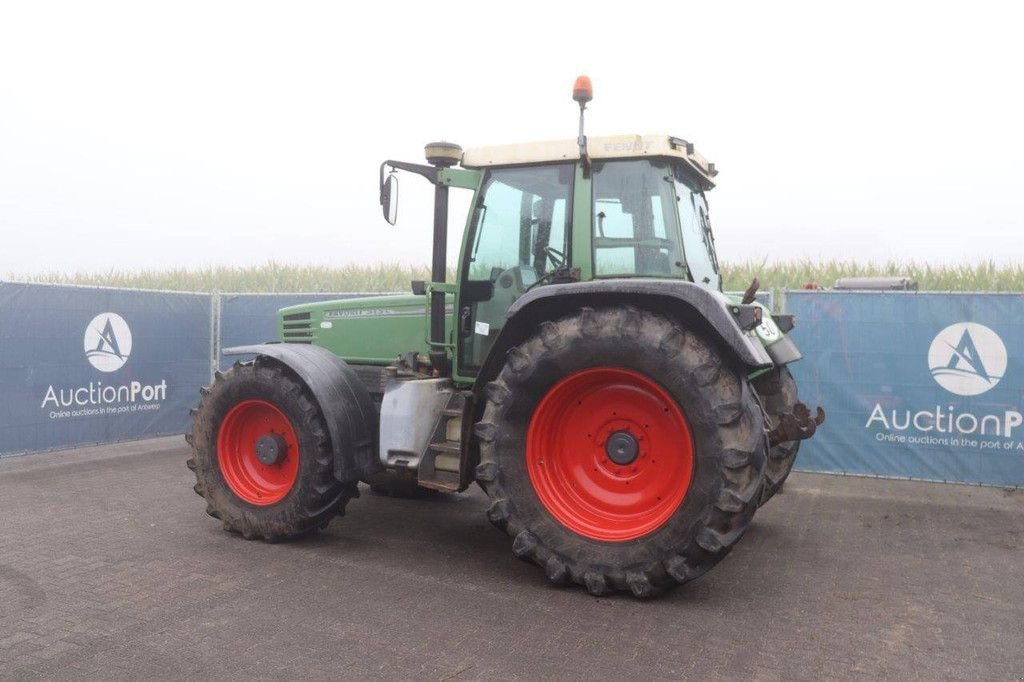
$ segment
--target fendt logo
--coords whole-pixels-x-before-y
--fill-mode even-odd
[[[129,327],[125,320],[117,314],[108,312],[96,316],[87,326],[84,337],[84,350],[91,365],[98,370],[104,372],[113,372],[124,366],[130,355],[132,348],[132,335]]]
[[[969,322],[964,322],[951,325],[942,330],[931,343],[928,355],[929,368],[936,382],[949,392],[963,396],[973,396],[982,394],[996,386],[1006,371],[1008,360],[1006,348],[999,336],[991,329],[983,325]]]

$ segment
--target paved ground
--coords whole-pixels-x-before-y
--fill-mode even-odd
[[[367,678],[781,678],[843,677],[1021,679],[1024,675],[1024,493],[993,489],[799,474],[759,515],[738,549],[706,577],[657,601],[639,602],[627,597],[594,599],[581,590],[550,588],[539,571],[511,557],[509,540],[486,523],[481,492],[417,502],[364,495],[320,537],[288,545],[254,544],[224,533],[192,492],[182,442],[177,438],[0,461],[0,678]]]

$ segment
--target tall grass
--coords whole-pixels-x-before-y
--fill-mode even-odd
[[[104,272],[50,273],[27,277],[10,277],[22,281],[187,291],[258,292],[361,292],[409,291],[409,281],[429,279],[429,267],[382,263],[374,265],[343,265],[335,267],[281,264],[272,262],[250,267],[232,267],[222,266],[193,269],[142,270],[112,270]],[[999,266],[991,262],[957,265],[937,265],[892,262],[883,264],[837,261],[794,260],[786,262],[762,263],[753,261],[723,264],[724,288],[733,291],[744,290],[755,276],[759,277],[764,290],[771,289],[777,294],[785,288],[801,288],[805,283],[814,282],[829,288],[841,277],[905,275],[917,281],[922,291],[1024,291],[1024,264]]]
[[[763,290],[772,289],[778,301],[782,289],[798,289],[811,282],[824,287],[832,287],[838,279],[848,277],[905,276],[917,282],[921,291],[1024,292],[1024,264],[998,265],[990,261],[973,264],[936,265],[922,263],[891,261],[883,264],[836,260],[826,261],[814,261],[804,259],[785,262],[763,263],[753,261],[723,264],[724,288],[733,291],[744,290],[755,276],[759,277]]]
[[[55,272],[25,277],[11,276],[19,281],[197,292],[352,292],[368,292],[409,291],[411,280],[430,280],[430,267],[382,263],[371,265],[346,264],[334,267],[284,264],[270,261],[261,265],[245,267],[217,266],[191,269],[179,268],[160,270],[112,270],[104,272],[79,272],[72,274]],[[455,277],[453,269],[448,277]]]

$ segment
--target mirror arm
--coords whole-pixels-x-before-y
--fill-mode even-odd
[[[388,166],[393,170],[403,170],[415,173],[424,177],[431,183],[436,185],[438,180],[438,169],[432,166],[424,165],[392,160],[386,160],[381,164],[379,173],[380,203],[382,206],[384,200],[383,191],[385,179],[385,170]]]

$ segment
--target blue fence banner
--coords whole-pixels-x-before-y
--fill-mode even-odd
[[[155,292],[0,282],[0,455],[4,455],[183,433],[187,425],[189,408],[197,401],[199,386],[208,383],[213,348],[210,295]]]
[[[1024,486],[1024,295],[939,293],[786,291],[786,311],[795,315],[797,324],[792,336],[805,358],[791,366],[804,403],[824,406],[828,418],[815,437],[802,445],[797,464],[798,469],[1010,486]]]
[[[798,319],[793,335],[805,358],[791,366],[804,402],[825,407],[829,417],[816,436],[802,446],[797,466],[804,470],[1013,486],[1024,486],[1024,295],[932,293],[788,291],[783,303]],[[220,348],[276,339],[278,309],[295,304],[370,295],[353,293],[208,295],[0,282],[0,456],[183,433],[201,386],[209,383],[213,366],[228,366],[234,358],[222,358]],[[760,292],[758,299],[771,306],[770,292]]]
[[[369,296],[375,294],[345,293],[321,293],[316,294],[284,293],[280,294],[220,294],[220,306],[219,345],[220,349],[278,340],[277,315],[279,309],[293,305],[312,302],[336,300]],[[218,362],[221,370],[236,361],[249,359],[243,356],[221,357]]]

